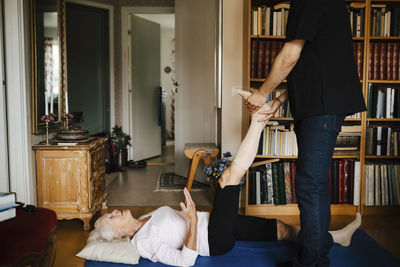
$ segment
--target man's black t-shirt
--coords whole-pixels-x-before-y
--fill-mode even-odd
[[[345,4],[345,0],[292,0],[288,18],[286,42],[298,39],[306,41],[298,61],[288,77],[288,94],[293,117],[297,121],[309,116],[327,114],[351,114],[365,110],[365,104],[353,52],[352,37],[349,18]]]

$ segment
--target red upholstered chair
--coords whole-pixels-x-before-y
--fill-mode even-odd
[[[57,222],[57,217],[55,212],[51,210],[42,208],[37,208],[32,212],[28,212],[21,208],[17,208],[16,217],[2,222],[0,222],[0,266],[52,266],[54,260],[56,247],[56,240],[55,229]]]

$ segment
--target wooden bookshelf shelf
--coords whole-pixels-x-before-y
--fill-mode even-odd
[[[250,78],[250,82],[263,82],[267,79],[264,78]],[[286,83],[287,81],[288,80],[283,80],[282,83]]]
[[[357,40],[358,42],[358,40],[362,41],[366,38],[364,37],[353,37],[353,40]]]
[[[353,154],[347,153],[349,154],[343,153],[333,154],[333,159],[357,159],[359,158],[359,154],[357,154],[351,153]],[[274,159],[288,159],[286,160],[294,159],[292,160],[297,159],[297,156],[280,156],[262,155],[257,155],[256,158]]]
[[[400,214],[400,207],[399,205],[393,206],[369,206],[363,205],[363,214],[366,215],[389,215]]]
[[[259,216],[294,215],[299,215],[300,213],[299,209],[297,204],[276,205],[270,204],[264,204],[260,205],[248,205],[246,211],[246,215]],[[351,215],[355,214],[357,210],[357,206],[348,204],[331,204],[331,211],[332,215]]]
[[[254,39],[277,39],[282,40],[286,39],[286,36],[275,36],[259,35],[251,35],[251,38]]]
[[[389,84],[400,84],[400,80],[368,80],[369,83],[374,83]]]
[[[274,117],[269,120],[271,121],[293,121],[295,120],[291,117],[285,118],[287,117]]]
[[[345,121],[350,122],[360,122],[361,120],[361,118],[346,118]]]
[[[400,118],[378,118],[380,119],[376,118],[367,118],[367,121],[370,122],[400,122]]]
[[[400,159],[400,156],[382,156],[370,155],[366,155],[365,158],[368,159]]]
[[[374,37],[370,37],[370,40],[400,40],[400,37],[396,36],[387,37],[375,36]]]

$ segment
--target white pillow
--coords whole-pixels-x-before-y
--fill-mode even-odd
[[[87,244],[76,256],[86,259],[91,260],[109,262],[131,264],[138,264],[140,256],[136,248],[132,245],[130,241],[112,240],[114,241],[94,241]]]

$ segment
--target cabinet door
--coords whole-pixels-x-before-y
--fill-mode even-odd
[[[83,151],[43,151],[37,151],[36,157],[37,161],[38,197],[40,207],[47,207],[57,211],[65,212],[72,211],[88,211],[88,200],[87,165],[87,154]]]

